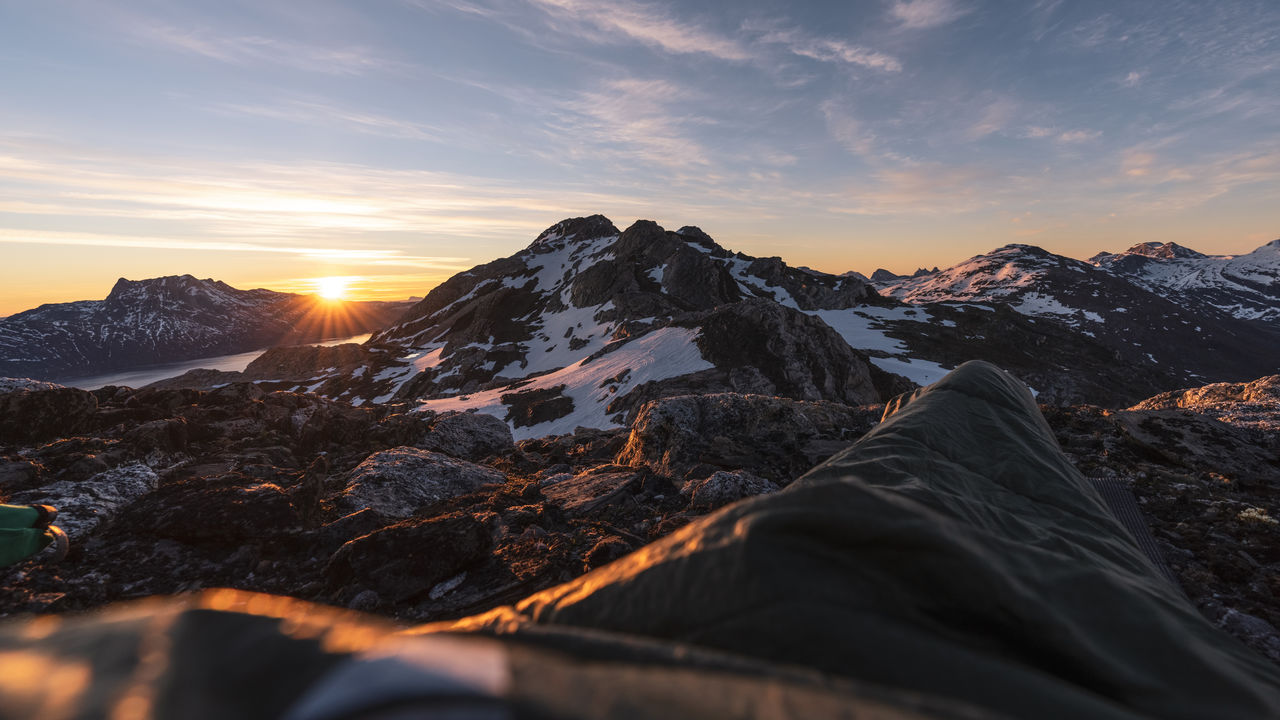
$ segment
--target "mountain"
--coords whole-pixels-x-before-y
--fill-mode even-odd
[[[1129,345],[1130,337],[1117,329],[1087,330],[1060,315],[1036,317],[1016,312],[1001,302],[939,302],[915,305],[879,295],[866,278],[852,273],[837,276],[726,250],[695,226],[668,232],[651,221],[638,221],[623,232],[600,215],[557,222],[521,251],[453,276],[362,346],[272,349],[238,373],[196,371],[160,384],[165,387],[210,387],[240,380],[264,381],[269,388],[314,392],[360,405],[408,402],[425,411],[478,410],[506,421],[519,439],[569,433],[577,427],[610,428],[626,426],[644,401],[684,394],[749,393],[855,405],[871,403],[931,382],[967,359],[996,361],[1030,384],[1046,403],[1089,402],[1118,408],[1193,379],[1179,357],[1169,361]],[[1173,305],[1086,263],[1071,274],[1092,273],[1175,314]],[[1195,367],[1211,380],[1236,379],[1226,367]],[[947,272],[921,274],[914,282],[939,282]],[[1043,261],[1019,250],[1028,264]]]
[[[999,303],[1039,323],[1051,322],[1094,339],[1111,351],[1113,366],[1148,364],[1165,370],[1170,386],[1209,381],[1245,380],[1275,373],[1280,363],[1280,330],[1254,319],[1241,319],[1206,301],[1155,292],[1129,276],[1101,266],[1057,255],[1035,246],[1014,243],[972,258],[935,274],[878,284],[880,292],[909,303]],[[1174,258],[1173,262],[1199,262],[1204,260],[1182,249],[1151,250],[1149,255],[1131,255],[1162,263],[1162,253]]]
[[[1264,321],[1280,330],[1280,238],[1247,254],[1235,256],[1208,256],[1173,243],[1144,243],[1133,246],[1123,253],[1100,253],[1089,260],[1091,264],[1123,277],[1157,294],[1186,305],[1210,306],[1240,319]]]
[[[240,290],[218,281],[183,275],[136,281],[120,278],[104,300],[48,304],[0,320],[0,375],[53,379],[82,376],[139,366],[242,352],[278,344],[307,342],[362,333],[383,326],[403,308],[403,303],[329,303],[310,296],[276,292],[264,289]]]

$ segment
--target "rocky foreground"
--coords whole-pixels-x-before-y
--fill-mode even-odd
[[[862,435],[879,420],[883,407],[732,393],[665,397],[641,405],[627,427],[513,442],[508,424],[487,414],[411,412],[408,404],[357,407],[311,394],[265,390],[250,382],[210,390],[104,388],[93,392],[39,386],[0,393],[0,502],[56,504],[74,548],[63,564],[49,565],[40,558],[0,571],[0,615],[76,612],[131,598],[222,586],[287,595],[416,622],[453,618],[507,603],[600,566],[741,497],[775,491]],[[1163,551],[1189,597],[1217,624],[1280,663],[1280,406],[1280,375],[1245,384],[1222,384],[1155,397],[1119,412],[1090,406],[1042,408],[1065,450],[1086,475],[1128,477]]]

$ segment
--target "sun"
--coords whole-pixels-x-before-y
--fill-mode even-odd
[[[335,276],[314,279],[318,295],[328,300],[340,300],[345,298],[348,290],[348,278]]]

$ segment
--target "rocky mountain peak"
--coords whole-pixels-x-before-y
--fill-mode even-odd
[[[1208,257],[1203,254],[1172,242],[1163,243],[1155,242],[1147,242],[1134,245],[1127,250],[1126,254],[1143,256],[1163,259],[1186,258],[1199,258]]]
[[[618,235],[619,231],[607,217],[599,214],[583,217],[569,218],[558,222],[542,232],[528,247],[533,250],[563,247],[570,243],[581,243],[605,237]]]

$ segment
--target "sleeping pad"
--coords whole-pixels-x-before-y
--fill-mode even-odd
[[[829,718],[1280,718],[1280,669],[1213,627],[1154,566],[1060,450],[1026,386],[991,364],[971,361],[933,385],[890,403],[882,424],[780,492],[736,503],[602,568],[508,606],[462,620],[404,629],[364,616],[283,598],[221,589],[186,598],[142,601],[82,618],[40,617],[0,629],[0,717],[275,718],[302,719],[415,717],[500,718]]]

